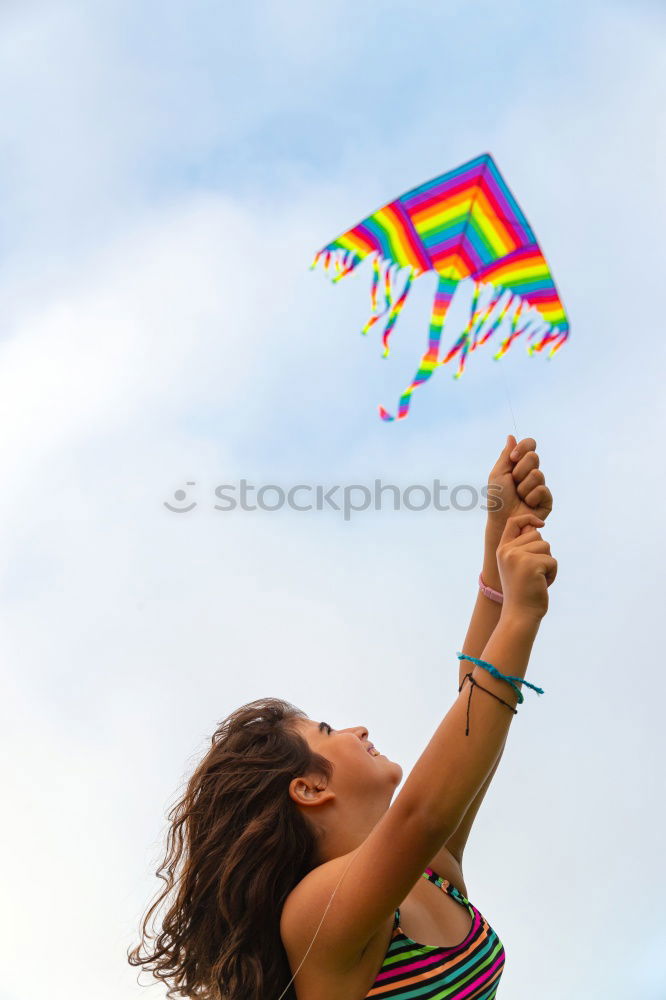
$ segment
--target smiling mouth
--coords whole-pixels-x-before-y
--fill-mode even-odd
[[[368,750],[369,754],[373,756],[377,756],[381,755],[380,752],[376,750],[377,749],[373,747]]]

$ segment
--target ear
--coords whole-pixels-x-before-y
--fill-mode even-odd
[[[289,787],[289,792],[290,796],[298,805],[305,806],[318,806],[335,799],[335,793],[329,789],[322,786],[320,781],[305,777],[300,777],[292,780]]]

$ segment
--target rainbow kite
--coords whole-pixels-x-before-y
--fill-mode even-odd
[[[533,232],[490,154],[484,154],[410,191],[376,211],[316,253],[311,269],[323,255],[325,271],[335,268],[334,283],[348,274],[366,257],[374,254],[371,296],[372,314],[361,332],[365,333],[383,316],[389,313],[383,335],[384,357],[388,355],[389,336],[404,305],[413,279],[433,269],[438,275],[427,348],[414,379],[399,400],[397,419],[406,417],[414,389],[428,380],[435,369],[459,355],[456,379],[462,374],[468,353],[485,343],[506,319],[511,325],[494,358],[502,357],[517,337],[528,331],[528,353],[532,354],[551,344],[550,358],[569,337],[569,324],[546,261]],[[440,360],[440,341],[447,312],[459,282],[467,277],[475,281],[468,324],[445,356]],[[408,268],[401,294],[397,296],[397,274],[400,268]],[[378,291],[383,281],[383,306],[378,310]],[[396,419],[380,406],[380,416],[385,420]]]

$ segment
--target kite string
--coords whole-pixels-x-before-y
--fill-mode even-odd
[[[287,985],[277,1000],[282,1000],[282,999],[296,977],[312,947],[326,915],[331,904],[334,896],[339,886],[354,860],[358,857],[358,851],[356,851],[337,884],[333,892],[312,940],[301,962]]]
[[[480,341],[483,344],[498,326],[501,326],[510,307],[516,298],[511,293],[505,304]],[[510,396],[507,378],[500,363],[500,370],[509,409],[513,423],[516,442],[519,440],[515,416]],[[496,297],[492,295],[485,313],[479,325],[474,329],[475,339],[480,332],[489,316],[494,310],[502,297],[502,293]],[[522,299],[519,299],[518,307],[513,317],[512,330],[509,340],[513,339],[513,335],[522,307]],[[493,360],[501,361],[504,352],[500,347],[500,351]],[[473,303],[476,305],[476,298]]]
[[[499,368],[502,373],[502,378],[509,408],[514,427],[514,432],[517,443],[519,440],[516,422],[513,408],[511,402],[508,385],[508,381],[503,371],[502,364],[501,366],[501,359],[498,359],[500,362]]]
[[[515,297],[510,294],[504,306],[484,334],[482,339],[478,339],[484,326],[502,297],[502,292],[496,295],[493,291],[489,300],[483,311],[479,308],[478,301],[481,284],[476,283],[472,303],[470,320],[466,330],[467,336],[472,335],[471,351],[477,347],[479,342],[483,343],[503,321],[510,306]],[[516,442],[519,440],[515,416],[511,401],[507,379],[500,364],[500,370],[508,405],[513,423]],[[512,340],[522,305],[521,299],[512,324]],[[503,353],[501,348],[499,354],[495,356],[495,360],[500,361]]]

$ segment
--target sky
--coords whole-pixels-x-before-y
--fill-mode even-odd
[[[475,598],[483,541],[483,510],[262,511],[215,510],[219,484],[429,484],[482,486],[508,434],[534,437],[555,505],[544,531],[560,567],[527,674],[546,694],[527,692],[464,855],[467,892],[498,932],[508,955],[499,995],[519,1000],[664,998],[664,792],[661,737],[666,688],[660,665],[663,577],[664,339],[656,318],[664,221],[664,13],[658,3],[400,3],[213,2],[10,2],[0,10],[0,405],[2,412],[1,565],[2,779],[6,802],[0,920],[5,952],[0,1000],[122,1000],[164,996],[163,986],[139,986],[124,957],[157,883],[167,812],[219,721],[240,705],[263,696],[283,697],[336,728],[367,725],[372,741],[408,774],[457,695],[457,658]],[[391,357],[382,361],[379,335],[358,336],[369,310],[369,264],[335,285],[309,266],[317,249],[391,198],[483,152],[491,151],[544,247],[571,320],[571,339],[551,361],[516,346],[499,362],[477,351],[457,382],[445,367],[417,392],[407,421],[381,422],[376,406],[394,407],[425,346],[434,276],[419,278],[394,331]]]

